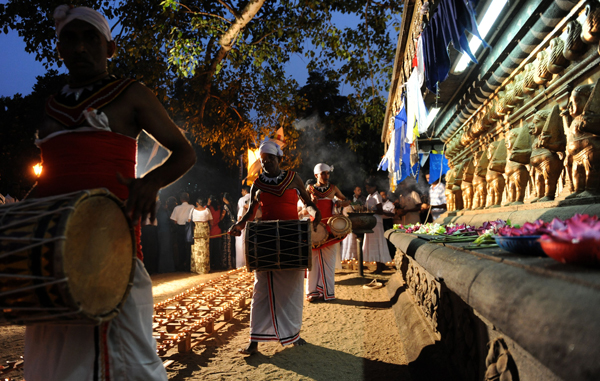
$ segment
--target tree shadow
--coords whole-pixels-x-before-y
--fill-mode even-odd
[[[246,363],[254,368],[264,364],[270,364],[279,368],[284,369],[317,381],[342,380],[389,380],[408,381],[412,380],[409,371],[408,366],[367,359],[343,352],[307,343],[303,346],[289,348],[270,356],[258,353],[245,359]]]
[[[348,306],[355,306],[364,308],[369,309],[389,309],[392,305],[390,301],[372,302],[367,302],[358,300],[354,300],[338,299],[337,298],[327,302],[328,303],[343,305]]]

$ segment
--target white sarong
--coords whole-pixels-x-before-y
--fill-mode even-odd
[[[304,297],[304,270],[282,270],[280,271],[255,271],[255,278],[250,317],[250,339],[255,342],[278,341],[284,346],[296,342],[300,337],[300,330],[302,322],[302,316]]]
[[[236,254],[236,268],[240,268],[246,266],[245,249],[245,229],[243,229],[241,235],[236,237],[235,238],[236,248],[235,246]]]
[[[308,279],[306,287],[306,292],[307,296],[321,297],[325,300],[330,300],[335,299],[335,289],[334,291],[335,277],[336,253],[340,244],[336,242],[336,244],[321,248],[312,250],[312,267],[308,273]]]
[[[368,233],[364,234],[363,249],[363,261],[368,262],[378,262],[382,263],[391,262],[391,258],[386,240],[384,236],[383,221],[382,216],[375,214],[375,218],[377,219],[377,224],[373,229],[374,233]]]
[[[162,362],[156,352],[156,342],[152,335],[152,323],[153,305],[151,280],[141,261],[137,259],[132,289],[118,316],[109,322],[97,326],[91,325],[74,325],[40,324],[27,327],[25,335],[25,352],[26,364],[24,370],[24,378],[29,381],[45,380],[50,381],[138,380],[143,381],[167,380],[167,375]]]
[[[351,260],[357,258],[357,236],[353,233],[349,233],[346,237],[341,243],[342,260]]]

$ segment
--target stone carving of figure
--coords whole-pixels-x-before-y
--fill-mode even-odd
[[[474,166],[474,159],[467,159],[464,164],[463,175],[461,186],[463,205],[464,210],[469,210],[473,208],[473,180],[475,167]]]
[[[518,205],[522,204],[525,196],[525,191],[529,177],[529,173],[525,164],[529,164],[531,149],[528,129],[524,128],[514,128],[507,133],[506,141],[507,159],[505,167],[507,194],[507,205]]]
[[[489,208],[499,207],[501,205],[503,190],[504,192],[505,182],[504,175],[506,160],[506,148],[504,139],[492,142],[489,147],[487,154],[489,159],[488,170],[486,174],[487,190],[487,196],[486,207]]]
[[[479,151],[474,154],[474,163],[473,188],[473,196],[472,209],[481,209],[485,206],[487,195],[487,184],[486,179],[487,167],[489,162],[486,151]]]
[[[451,212],[455,210],[454,195],[453,191],[452,191],[454,184],[456,173],[453,164],[448,160],[449,169],[446,174],[446,185],[445,192],[447,204],[447,212]]]
[[[464,172],[464,163],[461,163],[455,166],[455,173],[454,184],[452,188],[452,197],[454,205],[454,211],[461,210],[463,209],[462,192],[461,188]]]
[[[574,192],[566,198],[583,197],[589,197],[598,195],[600,186],[600,88],[597,81],[595,85],[585,85],[576,87],[572,92],[569,101],[569,113],[573,119],[569,127],[567,138],[567,160],[570,165],[571,175]]]
[[[539,111],[535,114],[532,122],[529,126],[530,133],[534,137],[530,161],[533,171],[533,181],[536,193],[536,198],[530,202],[543,202],[555,200],[557,184],[563,168],[563,162],[559,156],[558,152],[564,153],[566,146],[566,139],[561,121],[559,106],[557,105],[551,111],[545,110]]]

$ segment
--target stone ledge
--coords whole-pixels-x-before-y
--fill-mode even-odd
[[[557,264],[551,268],[546,268],[554,262],[549,258],[538,258],[529,262],[520,263],[514,258],[505,261],[501,253],[494,255],[483,253],[474,254],[458,248],[429,243],[412,235],[389,231],[385,234],[397,248],[406,247],[406,253],[412,257],[425,269],[478,313],[511,338],[541,363],[562,378],[570,380],[600,380],[600,345],[600,325],[598,321],[600,314],[600,290],[596,286],[600,281],[600,271]]]

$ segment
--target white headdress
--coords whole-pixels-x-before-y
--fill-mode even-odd
[[[314,168],[314,174],[316,175],[320,173],[325,171],[330,172],[332,172],[334,168],[333,166],[330,166],[324,163],[318,163]]]
[[[259,154],[265,153],[274,155],[279,156],[283,156],[283,153],[279,145],[269,140],[270,141],[263,142],[259,148]]]
[[[108,22],[104,16],[92,8],[86,7],[72,7],[68,5],[60,5],[55,10],[53,16],[55,21],[57,38],[58,36],[59,38],[62,28],[70,22],[77,19],[87,22],[97,28],[100,33],[104,35],[107,41],[112,41],[111,31]]]

